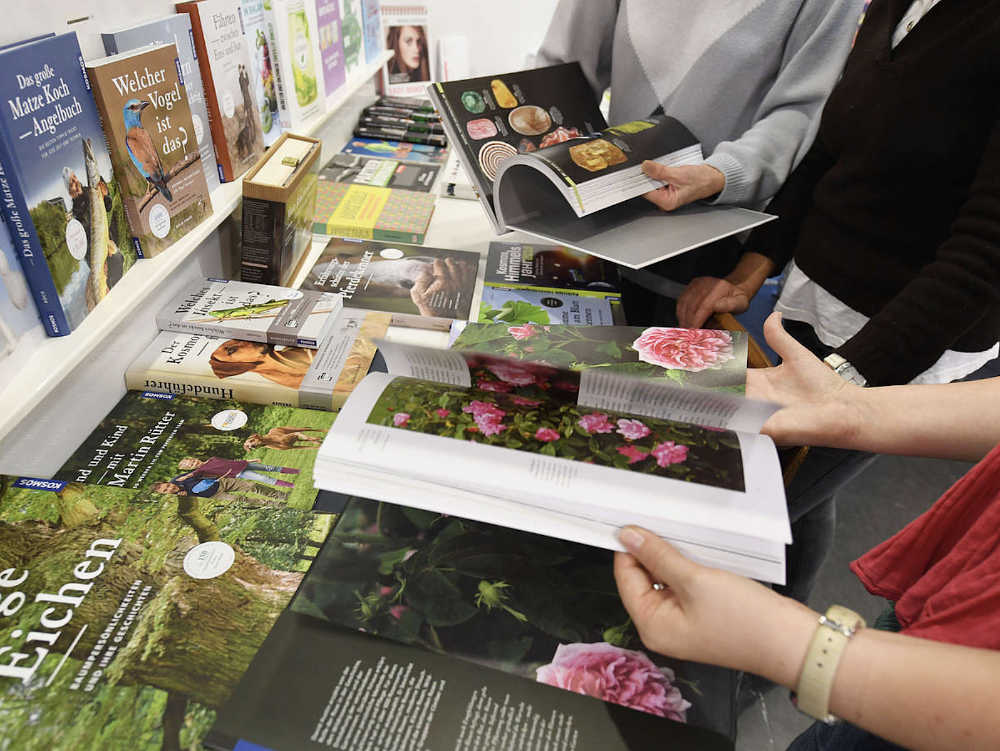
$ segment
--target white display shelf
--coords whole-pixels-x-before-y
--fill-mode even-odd
[[[181,287],[199,276],[210,275],[221,276],[223,272],[223,245],[219,240],[219,227],[238,207],[242,193],[242,179],[238,178],[211,192],[213,213],[191,232],[155,258],[141,261],[114,286],[108,295],[77,329],[67,336],[22,341],[4,364],[6,372],[14,371],[0,392],[0,469],[9,469],[7,457],[22,455],[22,450],[13,450],[17,437],[14,432],[38,406],[61,390],[60,386],[72,375],[76,381],[82,365],[108,355],[102,348],[112,348],[117,355],[103,370],[96,362],[97,378],[121,380],[122,367],[116,367],[124,357],[138,355],[150,336],[138,341],[113,341],[117,336],[133,338],[147,326],[136,329],[130,322],[137,316],[152,318],[159,306],[169,300]],[[393,53],[386,50],[378,60],[356,72],[328,103],[326,111],[296,131],[306,135],[320,134],[340,110],[371,81]],[[96,383],[85,385],[77,383],[72,390],[77,396],[76,407],[86,411],[88,391],[102,388]],[[123,383],[111,385],[124,391]]]

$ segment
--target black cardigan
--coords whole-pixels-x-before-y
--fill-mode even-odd
[[[842,77],[826,103],[814,145],[768,207],[781,218],[752,233],[746,249],[767,255],[781,266],[793,257],[804,273],[830,293],[872,320],[836,351],[853,363],[872,385],[905,383],[933,364],[946,349],[973,352],[990,348],[1000,335],[1000,0],[941,0],[893,50],[892,33],[911,3],[907,0],[873,0]]]

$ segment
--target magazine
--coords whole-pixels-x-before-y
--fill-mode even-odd
[[[663,185],[641,173],[641,164],[646,158],[670,165],[702,162],[699,140],[681,122],[668,116],[608,126],[578,62],[435,84],[426,89],[440,114],[448,136],[477,187],[482,204],[497,233],[517,229],[545,240],[566,245],[636,269],[713,241],[752,228],[775,217],[746,209],[702,205],[664,213],[639,196]]]
[[[24,751],[73,751],[96,748],[147,751],[200,747],[218,708],[225,704],[275,621],[286,607],[331,526],[332,517],[303,510],[254,506],[208,498],[178,497],[151,503],[137,491],[29,478],[0,477],[0,525],[4,566],[0,637],[4,653],[0,671],[0,707],[4,747]]]
[[[733,393],[745,377],[745,339],[728,332],[650,327],[631,343],[637,362],[622,351],[619,366],[598,363],[554,366],[477,352],[432,350],[391,342],[378,342],[389,373],[370,373],[347,400],[317,457],[315,475],[318,487],[469,518],[607,548],[620,549],[614,532],[626,521],[644,525],[701,562],[777,583],[784,578],[784,547],[791,539],[780,469],[773,443],[758,430],[778,406],[754,401]],[[535,326],[509,327],[510,339],[531,340]],[[651,364],[661,372],[642,373],[641,364]],[[602,345],[584,341],[583,353]]]
[[[620,302],[620,296],[603,296],[584,295],[574,291],[552,291],[503,286],[495,284],[485,284],[481,300],[478,321],[503,323],[511,325],[532,323],[541,324],[552,324],[609,326],[615,324],[615,304]]]
[[[426,193],[431,190],[439,170],[438,165],[426,164],[413,164],[390,159],[374,158],[340,153],[333,156],[320,170],[318,179],[362,185],[410,190]]]

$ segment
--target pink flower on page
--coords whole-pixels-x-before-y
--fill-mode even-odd
[[[536,407],[540,405],[542,401],[527,398],[519,396],[514,396],[510,399],[514,404],[519,406]]]
[[[657,327],[649,327],[631,344],[639,356],[639,360],[665,368],[683,370],[693,372],[720,367],[734,357],[732,339],[729,332],[712,330]]]
[[[389,612],[392,617],[397,620],[400,620],[404,613],[409,609],[407,605],[398,604],[390,607]]]
[[[506,393],[512,390],[513,386],[510,384],[502,381],[498,382],[494,382],[483,380],[479,380],[477,384],[477,388],[484,391],[488,391],[500,393]]]
[[[508,328],[508,332],[517,340],[525,340],[536,334],[535,325],[530,324],[519,326],[512,326]]]
[[[503,425],[498,418],[493,418],[489,416],[475,419],[482,435],[488,436],[497,435],[505,430],[507,426]]]
[[[494,404],[478,400],[474,400],[464,407],[462,411],[473,415],[474,419],[478,419],[482,415],[493,415],[497,419],[502,419],[507,413]]]
[[[617,452],[629,458],[629,465],[634,464],[644,459],[649,456],[649,452],[643,451],[632,445],[626,445],[617,448]]]
[[[547,443],[557,440],[562,436],[559,432],[551,428],[539,428],[536,432],[534,437],[538,440]]]
[[[645,424],[638,420],[632,419],[623,419],[617,420],[618,432],[630,441],[637,440],[650,435],[651,431]]]
[[[439,408],[434,411],[437,416],[443,419],[448,417],[451,413],[450,409],[443,408]]]
[[[657,667],[644,652],[624,649],[605,642],[589,643],[559,644],[551,663],[537,669],[536,677],[539,682],[587,695],[680,722],[686,722],[686,710],[691,707],[674,684],[675,674],[668,668]]]
[[[494,362],[487,365],[487,369],[504,382],[516,386],[525,386],[534,384],[536,381],[536,375],[528,370],[509,363]]]
[[[583,430],[590,434],[599,434],[610,433],[614,431],[614,426],[609,422],[607,413],[594,412],[588,415],[581,416],[577,423]]]
[[[397,427],[406,427],[411,417],[409,413],[399,412],[394,415],[393,420],[393,425]]]
[[[394,588],[393,586],[384,585],[380,587],[379,593],[381,597],[385,597],[393,593]]]
[[[652,449],[651,454],[657,459],[657,464],[661,467],[666,467],[674,464],[683,463],[687,458],[689,449],[686,445],[676,444],[672,441],[667,441],[657,445]]]

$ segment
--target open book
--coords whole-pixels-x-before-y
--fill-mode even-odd
[[[497,232],[517,229],[636,269],[769,221],[773,216],[736,207],[697,205],[665,213],[638,196],[663,185],[641,173],[641,161],[649,159],[669,165],[701,163],[703,156],[697,137],[677,120],[666,116],[608,127],[578,62],[536,69],[434,84],[428,88],[451,143],[477,188],[481,203]]]
[[[473,351],[436,350],[379,342],[389,373],[370,373],[349,398],[318,454],[314,476],[319,487],[464,517],[617,550],[616,529],[627,523],[641,524],[672,542],[698,561],[769,581],[784,581],[784,545],[791,540],[780,469],[772,441],[757,431],[776,407],[731,393],[732,384],[680,384],[672,375],[631,375],[596,363],[556,366]],[[705,351],[715,348],[715,363],[736,359],[733,335],[728,332],[701,332]],[[653,339],[669,337],[669,329],[647,329]],[[635,341],[637,351],[649,351],[639,336]]]

